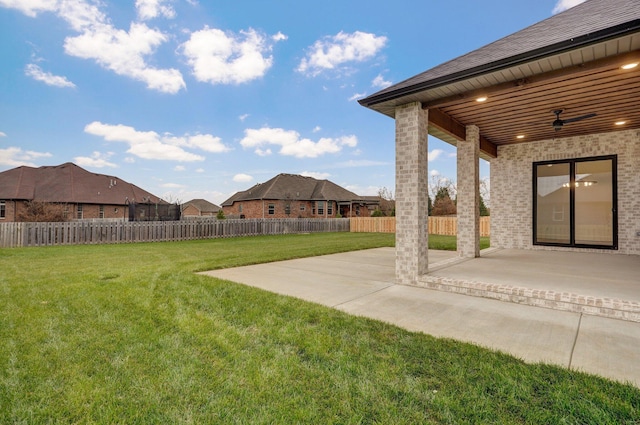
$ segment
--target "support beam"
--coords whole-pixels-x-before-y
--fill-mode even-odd
[[[438,109],[429,109],[429,125],[434,127],[450,136],[458,141],[462,141],[466,139],[466,128],[452,117]],[[491,158],[497,158],[497,146],[480,134],[479,139],[479,148],[482,153]]]
[[[396,107],[395,115],[396,131],[395,135],[396,155],[396,280],[398,284],[416,285],[418,277],[428,272],[428,117],[428,111],[423,109],[418,101]]]

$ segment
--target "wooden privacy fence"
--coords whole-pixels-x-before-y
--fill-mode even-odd
[[[395,217],[370,217],[362,218],[359,217],[355,218],[350,218],[350,232],[370,232],[395,233],[396,227],[396,222]],[[457,217],[452,217],[430,216],[428,219],[428,225],[429,233],[441,235],[457,235]],[[480,217],[480,236],[490,236],[490,216]]]
[[[213,219],[197,220],[151,222],[97,221],[86,221],[51,223],[0,223],[0,248],[60,245],[174,241],[242,236],[326,232],[349,232],[349,218],[339,219],[231,219],[219,220]]]

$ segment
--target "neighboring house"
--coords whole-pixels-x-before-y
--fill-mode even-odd
[[[218,206],[210,202],[203,199],[194,199],[182,204],[182,218],[203,217],[215,217],[221,208]]]
[[[328,180],[320,180],[310,177],[288,174],[279,174],[266,182],[256,185],[247,190],[238,192],[221,204],[226,217],[253,218],[335,218],[339,215],[343,217],[360,216],[370,216],[370,210],[375,208],[376,202],[357,195]]]
[[[0,173],[0,222],[20,221],[25,215],[30,202],[42,203],[56,211],[66,220],[85,219],[125,219],[146,220],[155,217],[158,205],[167,205],[167,203],[156,196],[134,185],[114,176],[92,173],[72,163],[66,163],[56,166],[45,166],[37,168],[22,166]],[[130,213],[135,213],[135,217],[130,217]]]
[[[428,136],[434,136],[457,147],[458,253],[464,257],[479,257],[479,157],[490,161],[491,219],[491,247],[502,248],[584,251],[640,255],[640,61],[640,0],[589,0],[583,3],[488,45],[435,67],[360,100],[360,104],[395,119],[396,129],[396,275],[398,283],[415,284],[428,272],[427,230],[428,176]]]

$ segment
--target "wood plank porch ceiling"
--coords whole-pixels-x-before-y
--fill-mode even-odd
[[[479,127],[485,143],[489,148],[483,152],[492,156],[491,149],[495,150],[495,146],[564,137],[640,128],[640,65],[630,70],[621,69],[622,64],[640,60],[640,50],[629,53],[516,80],[461,93],[423,103],[423,108],[430,110],[431,133],[437,137],[456,139],[464,126],[473,124]],[[562,109],[561,119],[567,119],[596,112],[595,117],[567,124],[559,131],[554,130],[552,123],[556,118],[552,111]],[[486,102],[476,102],[479,96],[487,96]],[[620,121],[626,121],[625,125],[615,125]],[[524,134],[524,138],[516,137]]]

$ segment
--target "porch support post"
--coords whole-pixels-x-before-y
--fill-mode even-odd
[[[396,134],[395,132],[396,170],[396,279],[397,284],[416,285],[418,276],[426,274],[428,270],[428,124],[428,110],[422,109],[420,102],[414,102],[396,107],[395,114]]]
[[[478,127],[470,124],[466,129],[466,140],[458,142],[457,149],[457,252],[460,257],[480,257],[479,238],[479,158],[480,132]]]

